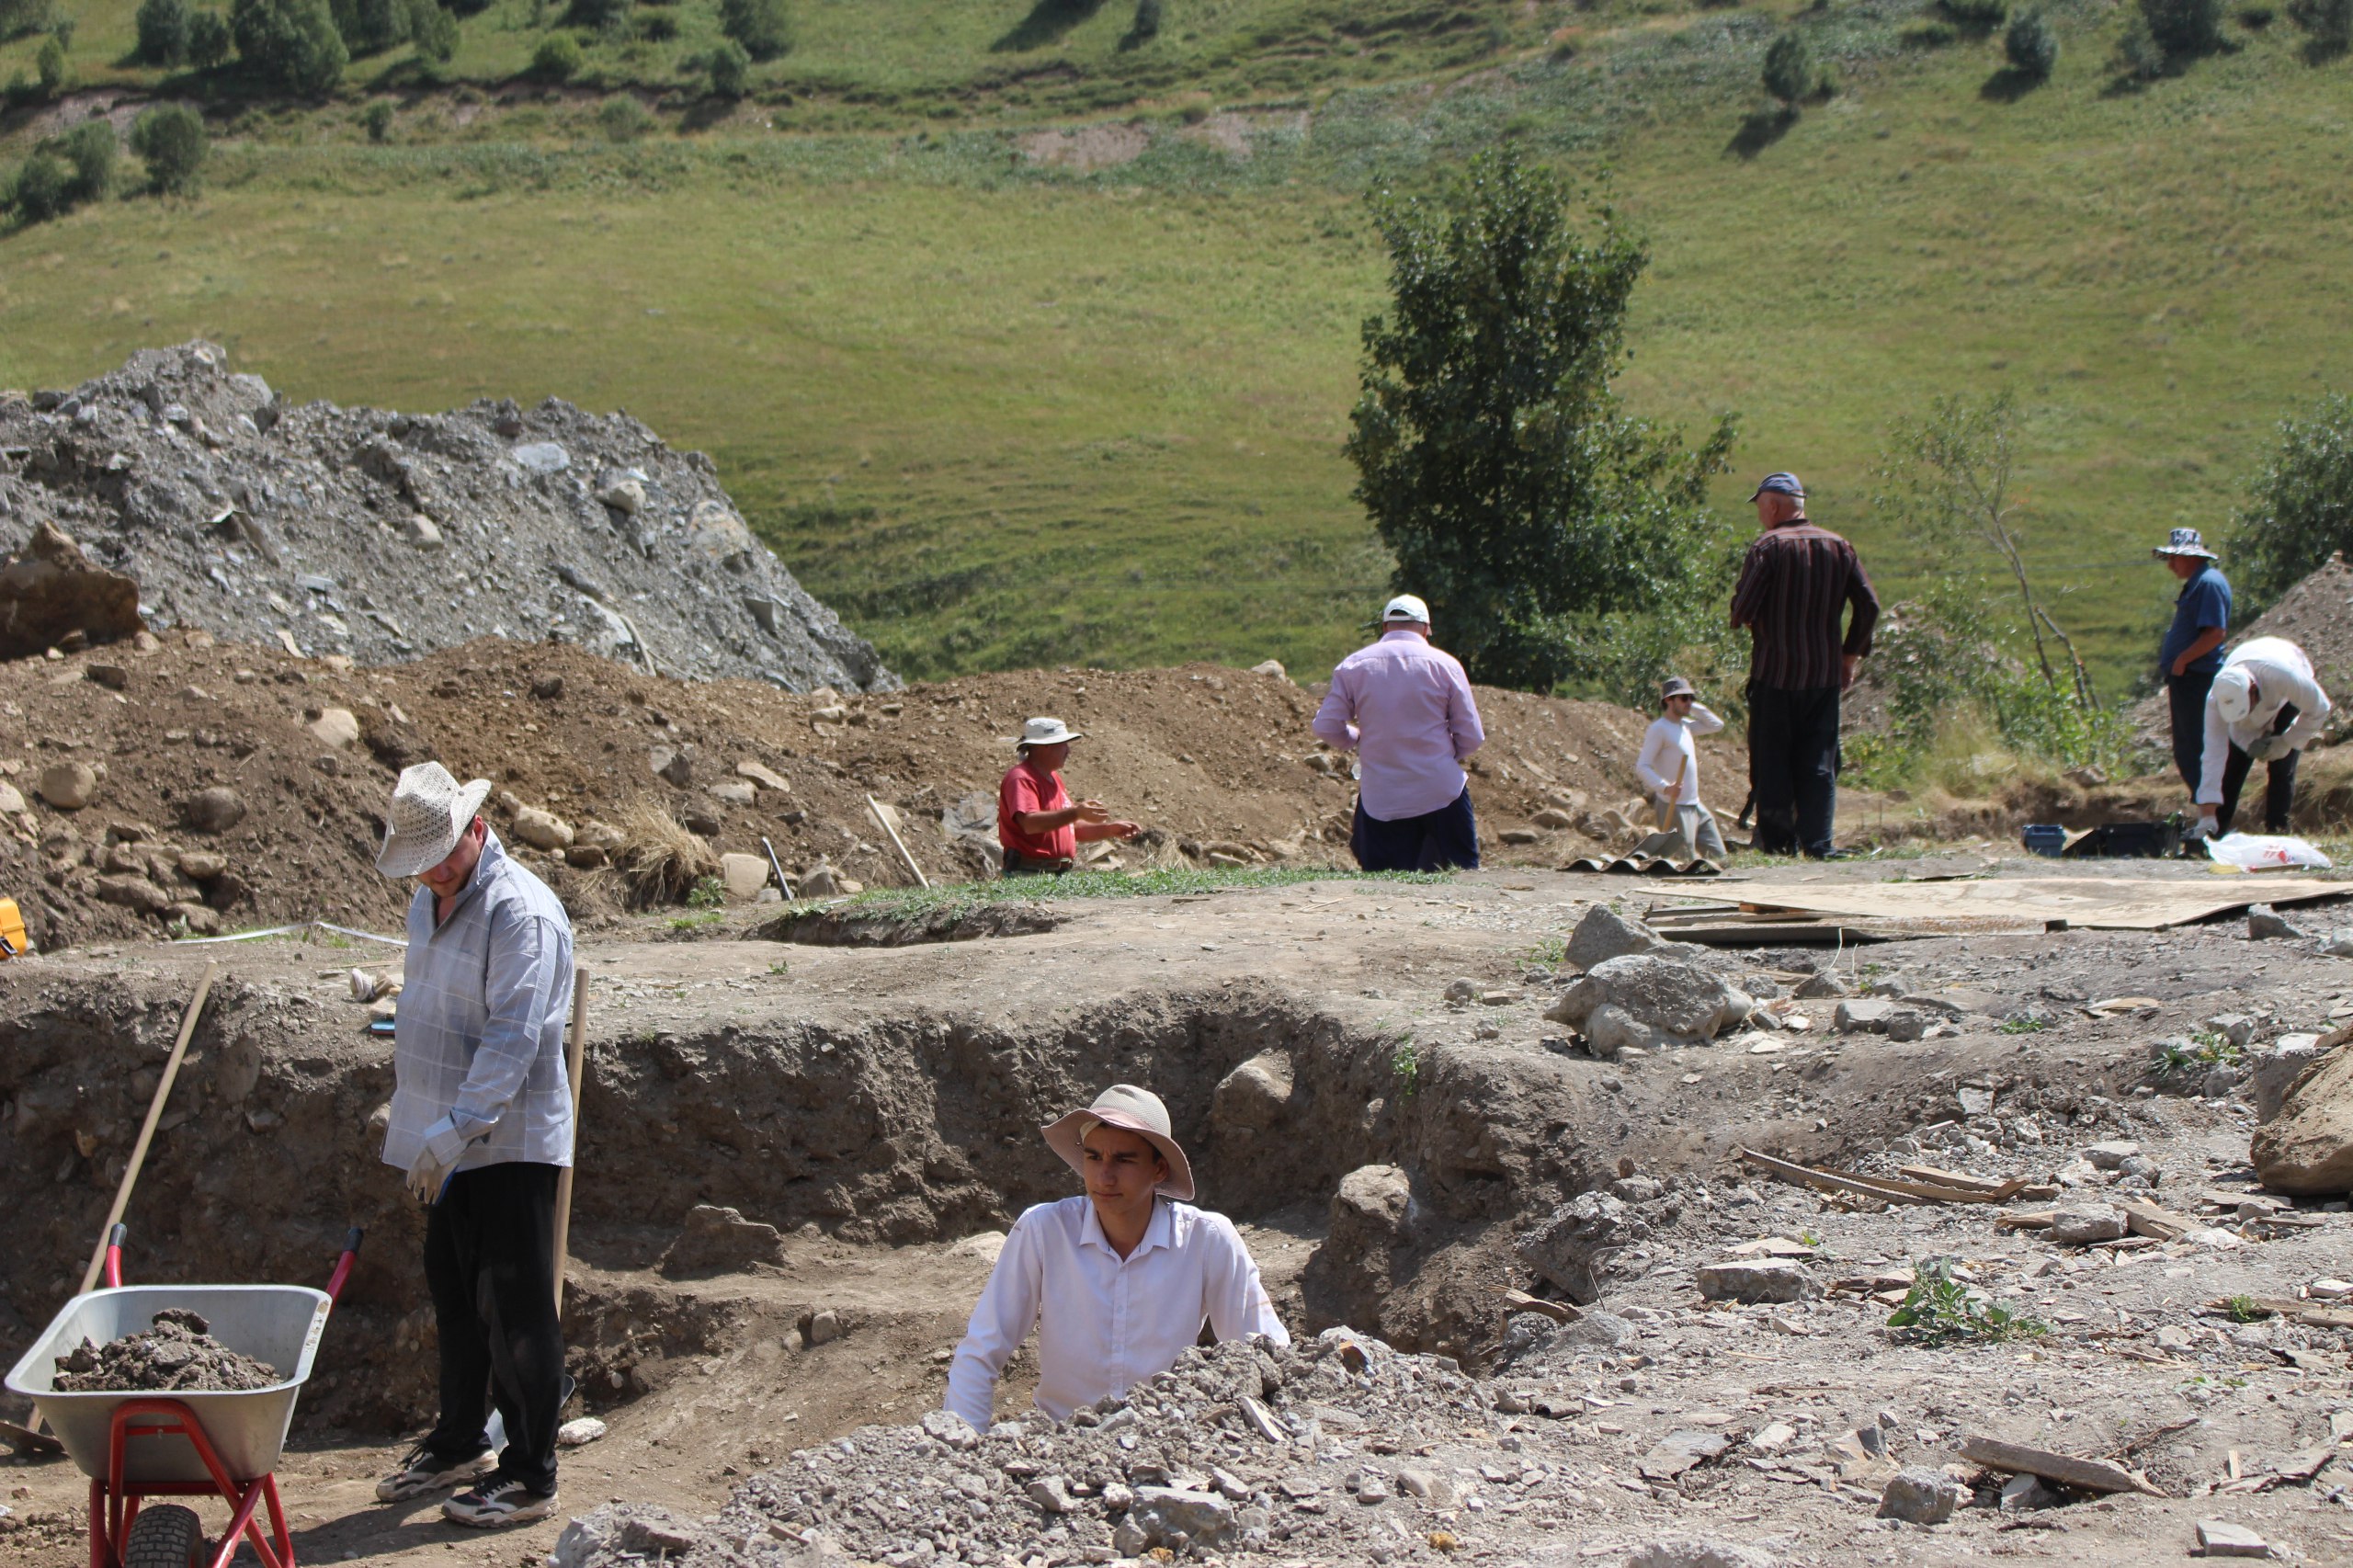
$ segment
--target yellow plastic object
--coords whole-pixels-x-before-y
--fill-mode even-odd
[[[14,900],[0,899],[0,960],[17,956],[28,950],[28,941],[26,926],[17,903]]]

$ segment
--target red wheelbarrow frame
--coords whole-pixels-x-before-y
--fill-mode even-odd
[[[91,1480],[89,1494],[89,1568],[124,1568],[122,1553],[144,1497],[219,1495],[233,1512],[208,1568],[226,1568],[243,1541],[250,1540],[263,1568],[296,1568],[295,1555],[273,1471],[242,1483],[229,1474],[194,1411],[182,1401],[159,1396],[128,1399],[115,1409],[110,1422],[108,1477]],[[129,1483],[125,1478],[125,1449],[131,1437],[184,1435],[210,1475],[210,1482],[165,1482]],[[353,1269],[363,1232],[353,1226],[324,1292],[334,1303]],[[105,1273],[109,1287],[120,1287],[123,1227],[119,1224],[109,1241]],[[267,1536],[256,1515],[266,1503],[269,1523]]]

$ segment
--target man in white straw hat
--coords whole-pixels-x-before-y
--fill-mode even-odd
[[[2195,794],[2200,781],[2205,706],[2208,692],[2222,665],[2222,645],[2227,638],[2233,608],[2233,589],[2196,528],[2173,528],[2166,544],[2152,548],[2153,557],[2164,561],[2181,586],[2177,592],[2173,619],[2160,646],[2159,672],[2167,694],[2173,756],[2183,785]]]
[[[1476,822],[1462,763],[1484,743],[1483,731],[1472,688],[1461,663],[1431,643],[1430,610],[1415,595],[1398,595],[1384,606],[1378,641],[1347,655],[1335,667],[1327,692],[1312,722],[1313,733],[1337,753],[1355,752],[1359,788],[1351,830],[1351,853],[1366,871],[1432,871],[1451,868],[1475,869],[1480,865]]]
[[[1195,1188],[1188,1160],[1171,1134],[1169,1113],[1157,1096],[1133,1085],[1113,1085],[1090,1105],[1042,1129],[1046,1143],[1085,1178],[1086,1193],[1026,1210],[1009,1233],[950,1367],[945,1408],[984,1432],[992,1423],[995,1389],[1002,1369],[1035,1326],[1040,1375],[1033,1402],[1054,1421],[1168,1369],[1198,1340],[1205,1319],[1222,1341],[1261,1334],[1279,1346],[1290,1343],[1249,1254],[1228,1218],[1192,1206]]]
[[[395,1035],[395,1085],[382,1159],[407,1173],[409,1191],[428,1207],[423,1262],[438,1328],[440,1416],[434,1429],[377,1488],[380,1500],[396,1503],[472,1482],[442,1506],[450,1521],[483,1528],[513,1527],[548,1517],[557,1502],[554,1447],[564,1355],[554,1300],[553,1238],[558,1173],[574,1160],[573,1124],[562,1037],[574,976],[570,920],[548,887],[507,855],[478,812],[490,782],[460,784],[437,761],[405,768],[393,791],[379,871],[420,880],[406,919],[408,945]],[[485,1421],[494,1403],[508,1438],[503,1452],[490,1453]]]
[[[1066,873],[1075,862],[1078,843],[1131,838],[1142,830],[1135,822],[1110,819],[1108,808],[1097,800],[1073,801],[1058,771],[1068,757],[1071,743],[1085,736],[1053,717],[1028,719],[1021,735],[1013,738],[1018,759],[1000,783],[998,826],[1006,876]]]
[[[2268,833],[2283,834],[2289,829],[2299,753],[2322,733],[2332,710],[2331,700],[2317,684],[2309,656],[2296,644],[2280,637],[2254,638],[2229,653],[2206,695],[2200,776],[2195,796],[2199,819],[2193,833],[2201,838],[2230,831],[2245,778],[2254,762],[2267,763],[2266,824]]]

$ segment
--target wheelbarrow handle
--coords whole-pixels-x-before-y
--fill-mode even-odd
[[[347,1230],[343,1251],[325,1288],[325,1291],[331,1301],[337,1300],[355,1266],[358,1253],[364,1238],[364,1228],[354,1226]]]
[[[110,1230],[105,1255],[104,1276],[105,1281],[108,1288],[119,1288],[122,1284],[122,1246],[127,1234],[127,1225],[118,1221]]]

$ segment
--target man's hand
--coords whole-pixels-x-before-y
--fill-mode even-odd
[[[2170,666],[2170,673],[2176,676],[2186,676],[2192,655],[2186,651],[2175,658]]]
[[[420,1150],[406,1176],[406,1188],[418,1202],[429,1205],[438,1201],[454,1168],[454,1163],[446,1164],[437,1157],[428,1147]]]
[[[1102,823],[1103,836],[1123,840],[1134,837],[1142,831],[1142,824],[1131,821],[1118,820]]]
[[[1103,802],[1091,799],[1075,802],[1074,807],[1075,823],[1095,824],[1106,823],[1108,819],[1108,809]]]
[[[1860,661],[1860,654],[1842,654],[1841,665],[1841,691],[1850,690],[1856,680]]]

